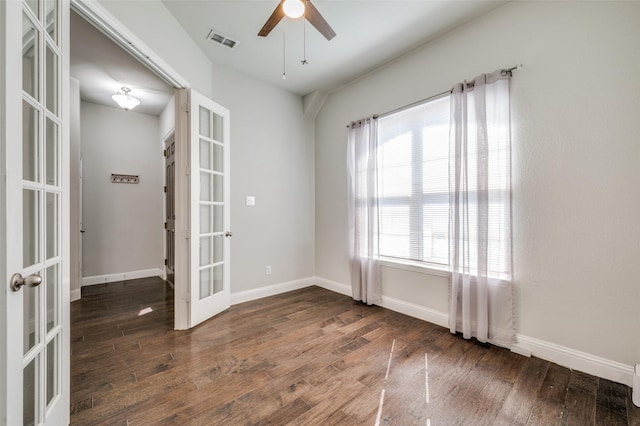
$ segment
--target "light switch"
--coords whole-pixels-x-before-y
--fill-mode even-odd
[[[246,199],[246,205],[249,206],[255,206],[255,196],[247,196]]]

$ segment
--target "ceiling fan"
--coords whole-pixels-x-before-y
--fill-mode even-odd
[[[295,19],[303,16],[309,22],[328,40],[331,40],[336,34],[334,30],[330,26],[310,0],[281,0],[277,7],[268,19],[257,36],[266,37],[285,16],[287,16]]]

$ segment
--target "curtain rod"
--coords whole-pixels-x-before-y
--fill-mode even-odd
[[[384,117],[413,107],[426,102],[443,96],[451,93],[451,88],[435,95],[416,101],[412,103],[381,114],[374,114],[373,117],[375,119]],[[523,64],[519,64],[509,68],[505,68],[501,70],[501,76],[512,75],[512,71],[518,70],[523,68]],[[349,128],[350,124],[345,127]]]

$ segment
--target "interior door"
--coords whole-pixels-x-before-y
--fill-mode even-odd
[[[67,95],[69,78],[68,69],[69,4],[61,0],[1,1],[4,52],[2,78],[4,97],[3,119],[5,128],[2,141],[6,154],[5,162],[6,184],[2,205],[5,212],[6,241],[0,242],[4,247],[0,252],[6,257],[3,269],[3,302],[6,306],[6,319],[3,323],[3,376],[2,409],[6,425],[59,425],[69,423],[69,212],[69,152]]]
[[[165,272],[167,281],[174,285],[175,277],[175,221],[176,217],[175,210],[175,140],[175,134],[166,139],[164,152],[165,158],[165,251]]]
[[[230,172],[229,167],[230,151],[229,142],[230,138],[229,121],[230,111],[191,89],[190,94],[190,210],[190,261],[191,265],[190,284],[190,327],[194,326],[226,309],[230,306],[230,284],[229,280],[230,248],[230,225],[229,208]]]

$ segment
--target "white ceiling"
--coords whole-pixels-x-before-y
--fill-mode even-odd
[[[130,95],[137,97],[141,100],[141,104],[135,108],[135,112],[153,115],[159,115],[167,104],[173,93],[173,88],[166,83],[155,74],[77,14],[72,12],[71,19],[71,43],[70,72],[72,76],[80,81],[80,94],[81,100],[116,108],[120,107],[110,98],[124,86],[131,89]]]
[[[305,21],[286,18],[278,24],[268,37],[258,37],[257,34],[280,0],[161,0],[195,42],[211,61],[300,95],[305,95],[317,90],[330,92],[366,73],[506,2],[501,0],[313,0],[314,5],[338,34],[330,42],[306,22],[306,65],[301,64],[304,54]],[[123,86],[131,88],[131,95],[138,97],[143,102],[134,111],[158,116],[174,92],[171,87],[87,22],[73,12],[71,23],[71,74],[81,81],[81,98],[86,101],[116,107],[110,97]],[[233,50],[205,39],[212,28],[239,43]],[[283,66],[283,33],[286,33],[286,79],[282,80]]]
[[[162,0],[165,5],[212,62],[220,64],[298,94],[305,95],[316,90],[329,92],[365,73],[372,70],[505,2],[481,0],[313,0],[314,5],[338,34],[329,42],[307,22],[306,27],[306,56],[309,64],[303,66],[300,62],[303,58],[303,20],[286,18],[278,24],[267,38],[258,37],[257,34],[280,0]],[[240,43],[233,50],[205,39],[211,28]],[[283,32],[286,33],[286,80],[282,80],[283,58]]]

